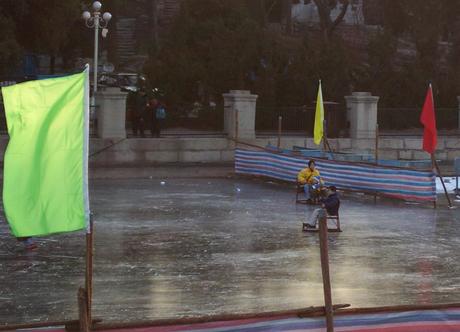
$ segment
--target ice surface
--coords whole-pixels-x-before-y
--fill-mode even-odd
[[[450,194],[455,192],[456,186],[456,178],[454,177],[443,177],[444,183],[446,187],[447,192]],[[437,193],[444,193],[444,189],[442,185],[441,180],[438,176],[436,179],[436,189]],[[460,184],[459,182],[459,186],[460,188]]]
[[[167,185],[147,179],[133,180],[100,180],[92,182],[91,205],[95,219],[94,315],[109,321],[129,321],[194,315],[281,310],[323,304],[318,237],[314,234],[301,232],[301,223],[315,207],[295,204],[295,187],[253,180],[211,179],[167,179]],[[330,257],[334,303],[350,303],[354,306],[373,306],[400,304],[460,302],[460,265],[457,258],[460,245],[460,210],[435,209],[429,204],[406,205],[402,202],[381,199],[374,205],[372,196],[342,196],[341,217],[343,233],[329,235]],[[0,323],[8,323],[44,320],[77,319],[76,291],[84,279],[84,234],[77,233],[38,239],[39,249],[28,253],[11,235],[5,222],[0,222]]]

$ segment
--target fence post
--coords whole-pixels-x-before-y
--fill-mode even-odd
[[[460,132],[460,96],[457,96],[458,104],[458,126],[457,128]]]
[[[278,119],[278,137],[277,146],[278,150],[280,149],[281,141],[282,124],[282,116],[279,116]]]

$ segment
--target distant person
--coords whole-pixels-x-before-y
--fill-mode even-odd
[[[32,237],[18,237],[17,240],[23,243],[26,249],[29,250],[34,250],[38,247],[37,246],[35,242]]]
[[[323,184],[319,171],[316,168],[315,162],[312,158],[308,163],[308,167],[301,170],[298,174],[297,179],[298,183],[304,186],[304,190],[306,197],[307,201],[312,202],[312,193],[319,191]]]
[[[163,124],[166,118],[166,109],[163,103],[159,102],[156,108],[155,115],[155,125],[154,136],[156,137],[160,137],[161,133],[161,130],[163,126]]]
[[[146,120],[145,117],[146,109],[148,106],[148,97],[146,93],[144,88],[140,88],[135,94],[134,102],[133,119],[132,124],[133,130],[133,134],[136,138],[139,132],[141,137],[144,137],[145,124]]]
[[[159,101],[154,97],[155,98],[151,98],[148,104],[147,111],[147,117],[149,124],[152,137],[155,137],[157,133],[157,126],[156,111],[159,104]]]
[[[320,200],[322,207],[314,210],[310,218],[309,223],[306,224],[307,228],[316,228],[320,218],[324,218],[326,216],[338,216],[340,205],[340,200],[335,186],[329,186],[327,189],[327,197]]]

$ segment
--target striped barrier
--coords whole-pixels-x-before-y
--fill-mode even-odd
[[[316,165],[326,185],[334,185],[339,189],[368,192],[408,201],[423,201],[428,202],[436,201],[436,191],[435,174],[430,171],[415,170],[404,168],[358,163],[321,159],[315,159]],[[278,153],[266,150],[262,151],[257,151],[242,149],[235,149],[235,173],[258,175],[291,182],[296,182],[299,171],[307,166],[309,158],[302,156],[297,156],[291,153]]]

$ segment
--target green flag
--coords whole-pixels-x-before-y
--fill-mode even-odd
[[[2,88],[8,131],[10,138],[4,158],[3,200],[5,213],[13,234],[17,237],[36,236],[80,230],[86,227],[89,219],[88,175],[88,118],[89,114],[88,91],[88,68],[82,73],[59,78],[32,81]]]

